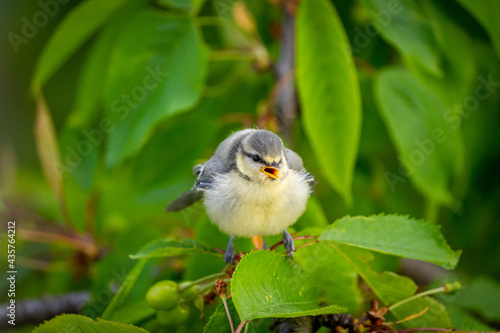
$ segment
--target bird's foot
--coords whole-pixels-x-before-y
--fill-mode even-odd
[[[235,252],[233,244],[233,236],[230,236],[228,245],[226,251],[224,255],[224,262],[228,264],[233,264],[233,263],[235,256]]]
[[[283,243],[285,247],[285,248],[288,252],[288,254],[292,259],[293,257],[293,253],[295,250],[294,242],[292,237],[289,232],[285,229],[283,232]]]

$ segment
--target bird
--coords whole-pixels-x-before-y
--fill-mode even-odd
[[[251,128],[236,131],[219,144],[212,157],[204,163],[194,166],[193,173],[197,176],[194,186],[189,190],[183,193],[166,208],[166,212],[174,212],[182,210],[202,199],[209,219],[222,231],[230,237],[223,261],[229,264],[233,263],[235,256],[233,241],[234,237],[249,237],[275,235],[282,233],[284,246],[291,258],[295,250],[293,239],[286,228],[295,223],[305,210],[308,199],[312,194],[317,181],[304,167],[301,157],[290,149],[286,148],[278,135],[268,130]]]

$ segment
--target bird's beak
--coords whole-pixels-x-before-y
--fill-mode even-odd
[[[274,180],[275,180],[279,179],[279,175],[280,171],[277,164],[275,163],[270,164],[272,165],[268,165],[262,168],[261,171],[267,175],[270,178]]]

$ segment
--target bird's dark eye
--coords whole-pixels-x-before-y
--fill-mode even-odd
[[[253,161],[257,162],[261,161],[261,157],[258,155],[253,155],[252,157]]]

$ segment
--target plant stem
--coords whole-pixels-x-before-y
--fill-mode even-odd
[[[294,242],[296,240],[310,239],[314,239],[316,237],[314,236],[307,235],[303,236],[293,237]],[[268,249],[271,251],[273,251],[274,250],[282,244],[283,244],[283,240],[282,239]]]
[[[410,328],[408,329],[400,329],[396,331],[399,333],[410,332],[429,331],[438,331],[447,332],[451,332],[454,330],[447,328]]]
[[[205,291],[210,289],[214,287],[216,281],[214,281],[204,286],[199,290],[197,294],[201,294],[205,292]],[[223,279],[224,282],[231,282],[231,279],[229,278],[227,279]]]
[[[436,223],[439,212],[439,206],[436,202],[432,200],[428,200],[425,207],[425,220],[428,222],[432,223]]]
[[[389,311],[391,311],[400,306],[406,303],[415,299],[430,295],[447,291],[445,286],[442,286],[437,288],[425,291],[414,295],[410,297],[392,305],[388,307]]]
[[[248,324],[248,320],[244,321],[242,321],[237,328],[235,332],[236,333],[240,333],[243,327],[247,322]]]
[[[235,333],[234,328],[234,326],[232,320],[227,303],[226,297],[223,297],[221,296],[222,301],[224,305],[225,309],[229,322],[231,328],[231,332],[234,333]]]
[[[226,272],[219,272],[221,273],[217,273],[210,275],[204,277],[194,281],[190,283],[185,285],[181,288],[180,289],[181,292],[195,285],[201,284],[207,282],[214,282],[216,278],[221,278],[228,275],[227,274]]]
[[[297,250],[304,247],[312,245],[319,243],[319,240],[315,240],[315,241],[303,244],[296,247],[296,251]]]
[[[142,258],[136,262],[136,263],[127,275],[125,279],[119,289],[117,293],[113,298],[100,317],[106,320],[111,320],[117,308],[122,305],[123,301],[128,297],[148,261],[149,261],[149,258]]]

